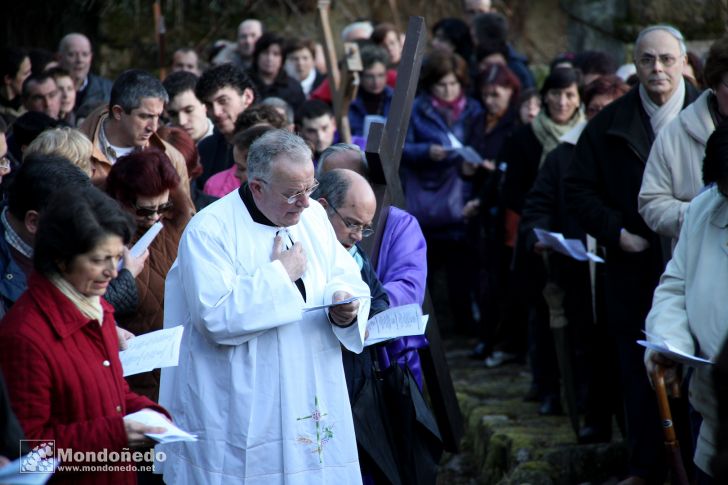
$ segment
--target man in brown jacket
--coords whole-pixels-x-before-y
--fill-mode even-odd
[[[164,104],[169,99],[161,82],[149,73],[141,70],[127,70],[120,75],[113,84],[109,105],[97,108],[84,121],[79,129],[92,140],[94,148],[91,159],[93,171],[92,179],[96,182],[104,179],[117,159],[134,151],[155,147],[165,152],[181,178],[180,188],[189,197],[189,179],[184,158],[178,150],[157,136],[156,132]]]

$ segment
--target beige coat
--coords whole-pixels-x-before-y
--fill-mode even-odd
[[[673,247],[676,242],[683,222],[685,211],[689,203],[699,192],[703,186],[702,177],[702,165],[707,139],[716,128],[708,108],[708,97],[711,91],[705,91],[697,100],[686,108],[660,132],[652,146],[643,176],[639,199],[639,212],[649,227],[659,234],[673,239]]]
[[[93,143],[93,150],[91,161],[93,173],[92,180],[96,183],[102,182],[108,174],[112,165],[101,149],[101,144],[99,138],[100,129],[103,122],[108,116],[108,106],[101,106],[92,112],[83,122],[79,128]],[[182,154],[170,144],[158,137],[156,133],[151,136],[149,141],[149,145],[158,148],[166,153],[180,177],[180,188],[189,198],[190,194],[190,183],[185,160]]]
[[[728,289],[728,200],[713,187],[694,199],[689,205],[673,256],[664,273],[654,295],[653,304],[646,321],[647,333],[661,338],[671,345],[685,352],[712,360],[717,359],[728,331],[728,305],[724,304]],[[689,398],[691,403],[703,417],[695,455],[695,463],[707,474],[710,470],[710,459],[715,453],[716,434],[718,420],[717,405],[712,383],[711,367],[696,368],[690,383]],[[649,359],[649,350],[644,359]]]

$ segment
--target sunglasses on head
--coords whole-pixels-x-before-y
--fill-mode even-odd
[[[156,207],[146,207],[134,205],[136,211],[136,215],[140,217],[151,217],[156,214],[163,215],[168,212],[173,208],[173,202],[169,201]]]

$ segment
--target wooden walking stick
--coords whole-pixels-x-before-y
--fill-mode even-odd
[[[688,485],[689,483],[680,452],[679,444],[674,429],[665,383],[665,368],[657,364],[653,376],[653,381],[657,398],[659,411],[665,437],[665,445],[672,471],[672,481],[673,485]],[[674,397],[679,397],[679,383],[674,382],[672,389]]]

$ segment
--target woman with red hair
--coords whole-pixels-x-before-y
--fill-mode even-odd
[[[218,198],[204,193],[194,180],[203,173],[203,168],[200,162],[200,157],[195,143],[191,136],[183,129],[178,127],[173,127],[165,126],[159,128],[156,133],[160,138],[175,147],[184,157],[190,182],[190,196],[197,212],[198,211],[215,201]]]
[[[161,329],[163,324],[164,280],[177,255],[177,248],[181,234],[194,212],[189,199],[179,189],[179,176],[165,153],[157,150],[148,149],[119,158],[112,168],[106,180],[106,192],[135,218],[137,229],[136,235],[132,238],[132,244],[156,222],[162,222],[164,227],[149,247],[149,257],[143,270],[136,278],[139,297],[139,305],[136,312],[119,318],[117,324],[137,335]],[[126,378],[132,389],[156,401],[158,397],[159,370]]]

